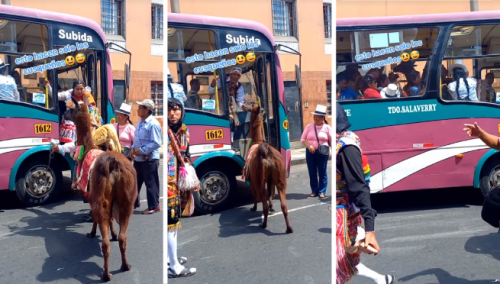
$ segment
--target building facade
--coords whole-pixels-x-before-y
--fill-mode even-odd
[[[273,34],[277,43],[288,46],[302,54],[301,67],[302,92],[300,97],[295,82],[295,65],[299,65],[299,56],[280,52],[280,58],[285,84],[285,90],[291,141],[299,140],[303,127],[313,121],[311,112],[315,110],[317,104],[329,105],[331,101],[332,27],[332,1],[324,0],[263,0],[241,1],[222,0],[214,1],[178,0],[180,8],[180,13],[245,19],[261,23],[268,27]],[[170,4],[168,4],[168,11],[171,11]],[[176,67],[168,65],[171,70]],[[228,11],[235,11],[229,14]]]
[[[106,35],[108,41],[116,44],[130,51],[132,55],[130,70],[130,86],[129,93],[126,99],[129,103],[145,99],[153,99],[156,103],[157,107],[155,115],[162,123],[163,109],[163,0],[103,0],[65,1],[62,5],[60,0],[35,1],[31,0],[11,0],[11,5],[76,15],[88,18],[100,24]],[[113,76],[115,95],[115,108],[120,106],[121,102],[125,99],[123,90],[125,85],[124,65],[129,63],[129,55],[111,50],[111,63],[113,70]],[[137,105],[133,105],[131,119],[134,123],[138,123]]]

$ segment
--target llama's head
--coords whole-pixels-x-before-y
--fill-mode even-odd
[[[251,127],[258,126],[262,123],[265,112],[264,109],[257,105],[258,106],[254,106],[251,111],[251,116],[250,120],[251,124]]]

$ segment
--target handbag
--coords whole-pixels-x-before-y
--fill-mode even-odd
[[[168,129],[168,134],[172,143],[172,147],[180,163],[178,179],[177,184],[178,188],[182,191],[192,191],[201,184],[197,176],[196,171],[192,165],[185,163],[184,159],[181,154],[179,148],[177,144],[177,139],[171,130],[172,129]]]
[[[484,221],[492,226],[492,227],[499,228],[500,224],[500,187],[497,187],[492,190],[489,193],[485,198],[481,212],[481,217]]]
[[[313,125],[313,126],[315,133],[317,141],[319,146],[318,147],[318,152],[323,155],[328,156],[330,155],[330,147],[325,145],[320,145],[318,135],[317,130],[315,125]]]

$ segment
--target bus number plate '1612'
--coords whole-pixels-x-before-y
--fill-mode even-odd
[[[206,133],[206,140],[208,141],[212,140],[216,140],[223,139],[223,129],[218,129],[214,130],[208,130],[204,133]]]
[[[52,124],[50,123],[46,123],[48,124],[36,124],[34,125],[35,129],[35,134],[43,134],[52,133]]]

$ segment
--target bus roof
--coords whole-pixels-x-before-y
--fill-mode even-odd
[[[500,19],[500,9],[495,11],[468,12],[435,14],[417,15],[397,16],[362,18],[354,18],[336,19],[336,26],[365,26],[382,25],[405,24],[435,23],[456,22],[458,23],[462,21],[477,20]]]
[[[273,36],[269,29],[264,25],[260,23],[252,21],[233,18],[226,18],[209,16],[199,15],[186,14],[174,13],[167,13],[168,21],[179,22],[184,23],[205,25],[225,27],[238,28],[247,29],[257,31],[261,33],[268,38],[273,46],[276,44]]]
[[[74,15],[53,12],[35,9],[15,6],[5,5],[0,5],[0,13],[25,17],[30,17],[44,20],[48,20],[65,24],[72,24],[81,26],[89,28],[95,31],[101,38],[104,43],[107,43],[106,37],[102,29],[99,24],[94,21],[87,18],[82,17]]]

